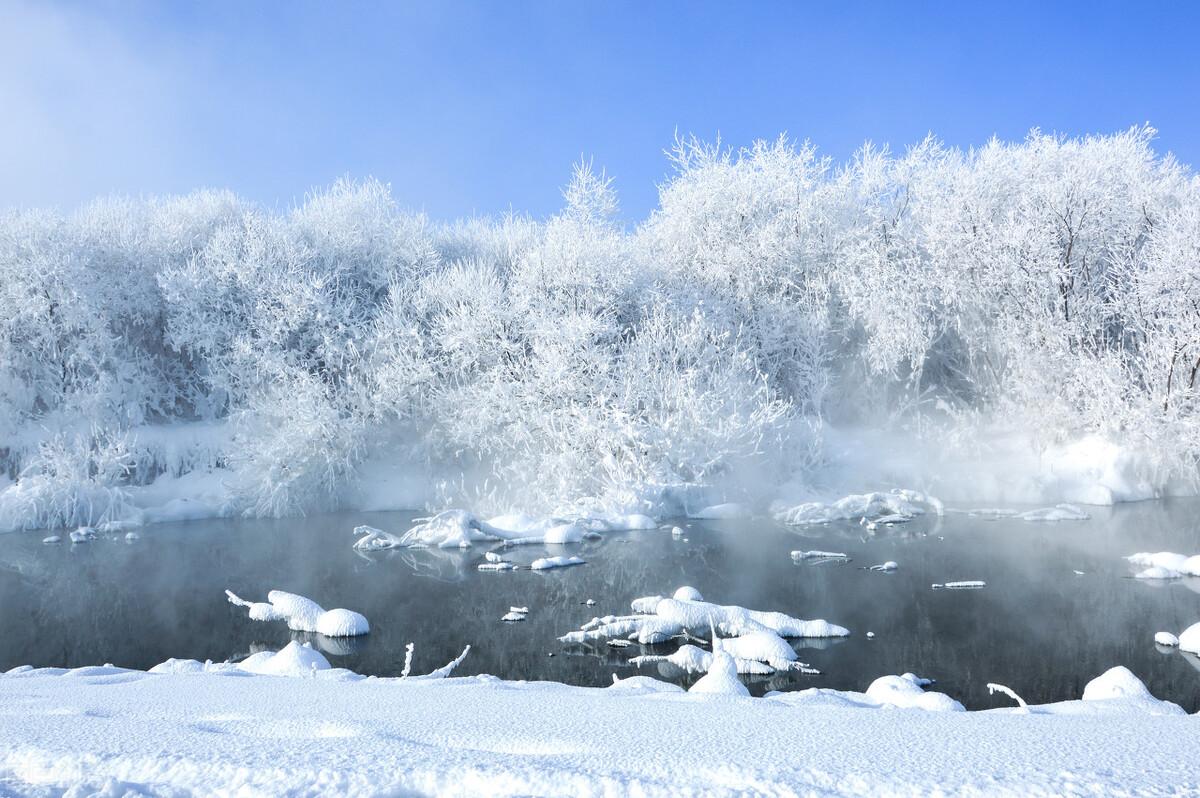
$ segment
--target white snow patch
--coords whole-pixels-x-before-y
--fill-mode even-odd
[[[1187,576],[1200,576],[1200,554],[1189,556],[1166,551],[1154,553],[1142,552],[1131,555],[1126,558],[1131,564],[1144,567],[1142,571],[1136,574],[1134,578],[1145,579],[1175,579]]]
[[[888,519],[888,524],[909,520],[930,510],[940,517],[944,512],[944,506],[940,500],[923,492],[904,489],[894,489],[890,491],[849,495],[832,502],[807,502],[789,507],[777,504],[774,510],[775,519],[790,525],[808,525],[850,520],[873,522],[882,518]]]
[[[576,556],[555,556],[553,557],[540,558],[533,561],[529,567],[533,570],[543,570],[587,564],[585,560]]]

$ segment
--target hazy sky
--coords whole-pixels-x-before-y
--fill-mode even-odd
[[[542,216],[558,208],[571,163],[583,153],[614,175],[627,220],[642,218],[656,203],[656,185],[669,169],[662,153],[677,131],[738,145],[785,132],[841,159],[868,138],[901,149],[932,131],[953,145],[970,146],[995,135],[1018,140],[1032,127],[1067,133],[1108,132],[1149,121],[1160,130],[1158,147],[1200,165],[1200,3],[925,3],[489,2],[485,3],[103,2],[56,3],[0,0],[0,205],[75,205],[101,193],[157,194],[224,186],[267,205],[285,206],[343,174],[385,179],[401,203],[440,218],[517,209]]]

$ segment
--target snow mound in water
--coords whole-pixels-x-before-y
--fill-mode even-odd
[[[703,601],[703,597],[699,591],[693,587],[689,586],[682,586],[673,593],[673,599],[681,601],[695,601],[699,602]]]
[[[1179,638],[1173,634],[1163,631],[1155,633],[1154,640],[1156,644],[1164,646],[1175,647],[1179,646]]]
[[[734,661],[734,669],[743,673],[769,673],[788,670],[812,670],[797,661],[795,650],[783,638],[796,637],[838,637],[848,635],[850,631],[821,619],[803,620],[782,613],[757,611],[737,606],[721,606],[698,599],[665,598],[661,596],[648,596],[630,602],[634,615],[597,617],[582,626],[580,630],[563,635],[558,639],[567,645],[623,639],[649,645],[663,643],[674,637],[692,640],[715,637],[717,631],[727,636],[720,644]],[[691,672],[707,671],[712,663],[710,653],[685,643],[674,654],[636,657],[632,664],[639,665],[665,661]],[[687,593],[683,587],[675,594]]]
[[[285,620],[290,630],[317,633],[330,637],[345,637],[363,635],[369,633],[369,623],[363,615],[346,609],[326,610],[312,600],[300,595],[272,589],[268,594],[268,603],[246,601],[226,589],[227,600],[233,605],[247,608],[249,619],[265,622]]]
[[[1144,570],[1135,575],[1135,578],[1146,579],[1174,579],[1189,576],[1200,576],[1200,555],[1189,556],[1170,552],[1141,552],[1126,557],[1131,564],[1144,567]]]
[[[808,502],[789,507],[777,504],[774,510],[774,517],[780,522],[791,525],[808,525],[850,520],[870,520],[890,517],[888,523],[897,523],[924,514],[929,510],[940,516],[945,512],[941,501],[923,492],[903,489],[894,489],[890,491],[848,495],[831,503],[817,502]]]
[[[255,674],[298,677],[311,675],[312,671],[329,670],[331,666],[325,657],[306,643],[302,644],[294,641],[278,652],[262,652],[255,654],[238,664],[238,668]]]
[[[1190,653],[1200,655],[1200,621],[1189,627],[1179,635],[1178,642],[1181,651]]]
[[[323,613],[317,618],[316,632],[327,637],[348,637],[364,635],[370,632],[369,624],[364,616],[358,613],[344,609],[338,608]]]
[[[586,561],[579,557],[573,556],[557,556],[555,557],[540,558],[533,561],[529,567],[533,570],[543,570],[581,565],[586,564]]]
[[[465,548],[480,542],[499,542],[508,545],[537,544],[573,544],[598,537],[604,532],[653,529],[658,525],[651,517],[640,514],[598,514],[571,519],[539,518],[523,514],[506,514],[485,520],[465,510],[456,509],[442,512],[432,517],[421,519],[403,535],[397,535],[369,526],[357,526],[353,533],[359,537],[353,547],[360,550],[377,550],[426,547],[449,548]]]

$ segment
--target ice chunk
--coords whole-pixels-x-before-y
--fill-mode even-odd
[[[51,535],[43,538],[42,543],[49,545],[56,544],[61,542],[61,537],[57,535]]]
[[[1179,635],[1178,642],[1180,650],[1189,653],[1200,655],[1200,621],[1190,626]]]
[[[540,558],[533,561],[529,567],[533,570],[542,570],[586,564],[586,561],[579,557],[575,556],[557,556],[553,557]]]
[[[880,572],[889,572],[894,571],[898,568],[898,564],[894,561],[887,561],[881,564],[870,566],[869,570]]]
[[[930,586],[934,589],[979,589],[986,586],[986,582],[975,580],[970,580],[966,581],[958,581],[942,583],[935,583]]]
[[[819,550],[807,551],[793,550],[790,555],[793,561],[815,560],[819,559],[826,560],[832,560],[839,559],[848,560],[851,558],[847,554],[839,552],[821,551]]]

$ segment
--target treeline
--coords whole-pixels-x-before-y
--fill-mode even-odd
[[[1073,140],[1040,133],[963,152],[929,139],[899,155],[867,146],[843,165],[782,139],[734,152],[693,140],[678,141],[658,209],[632,231],[616,223],[617,200],[610,182],[586,165],[576,167],[560,213],[543,222],[516,215],[441,224],[399,209],[381,183],[341,181],[286,213],[269,212],[222,191],[156,200],[105,199],[68,216],[20,210],[0,214],[0,467],[30,495],[24,525],[75,523],[96,517],[95,497],[181,467],[140,449],[131,429],[189,421],[228,422],[229,435],[208,464],[228,468],[242,512],[277,516],[331,506],[364,459],[392,455],[434,472],[461,474],[443,498],[546,508],[592,496],[617,501],[650,485],[716,483],[743,464],[767,468],[774,479],[816,464],[820,423],[1022,425],[1044,440],[1092,431],[1157,450],[1163,472],[1193,480],[1200,450],[1200,181],[1185,167],[1154,152],[1149,127]]]

